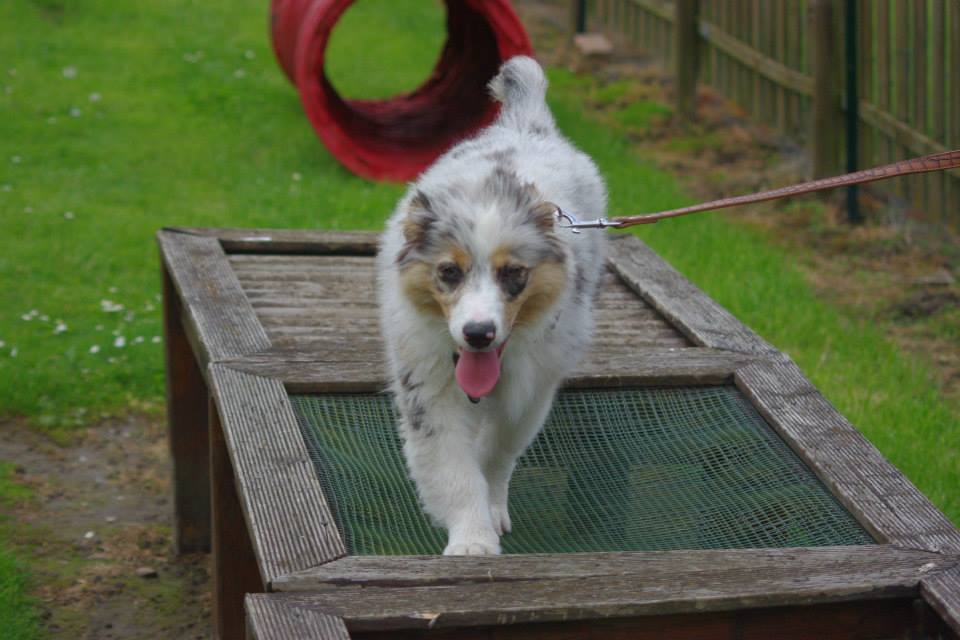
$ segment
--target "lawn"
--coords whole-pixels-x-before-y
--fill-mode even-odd
[[[403,187],[366,182],[344,171],[318,142],[304,117],[296,94],[274,61],[267,37],[266,2],[163,0],[147,3],[106,0],[83,3],[52,0],[13,0],[0,4],[0,23],[16,26],[0,43],[0,277],[0,409],[4,417],[24,416],[40,427],[61,435],[106,413],[160,409],[163,390],[158,263],[153,233],[165,225],[378,229]],[[955,521],[960,521],[957,411],[940,402],[929,371],[900,354],[877,332],[817,300],[787,256],[756,232],[727,223],[723,215],[709,214],[655,225],[639,234],[689,277],[767,339],[792,356],[841,411]],[[328,52],[332,79],[347,96],[377,96],[413,86],[428,73],[442,40],[442,17],[436,4],[419,0],[366,0],[347,13]],[[594,80],[553,69],[551,100],[562,129],[597,160],[610,185],[612,211],[625,214],[687,203],[674,178],[633,153],[624,136],[583,115],[582,96],[602,89]],[[22,579],[0,552],[0,620],[23,610]],[[620,120],[632,126],[663,111],[657,104],[626,112]]]

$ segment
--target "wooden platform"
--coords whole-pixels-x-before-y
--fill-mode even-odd
[[[793,363],[715,303],[631,235],[614,240],[608,278],[597,312],[598,331],[593,350],[569,384],[580,387],[733,384],[879,544],[856,547],[535,555],[476,558],[348,556],[299,432],[288,393],[369,392],[382,389],[384,376],[373,287],[374,234],[232,229],[168,229],[159,233],[164,279],[170,437],[174,461],[179,551],[214,551],[215,625],[219,638],[286,638],[409,637],[685,637],[771,637],[942,638],[960,632],[960,532],[823,398]]]

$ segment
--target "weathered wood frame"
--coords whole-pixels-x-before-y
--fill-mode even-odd
[[[449,627],[547,622],[610,619],[611,628],[642,632],[637,616],[744,615],[762,608],[807,606],[848,608],[857,603],[924,601],[940,616],[922,623],[960,631],[960,532],[819,393],[790,360],[703,293],[632,235],[614,240],[609,265],[622,280],[697,347],[673,352],[650,350],[645,362],[613,361],[602,371],[582,371],[570,384],[585,387],[657,384],[735,384],[784,440],[880,544],[872,547],[509,556],[488,558],[400,557],[348,557],[309,459],[288,398],[288,392],[371,391],[383,386],[383,372],[364,364],[325,361],[319,356],[274,348],[230,266],[226,253],[374,255],[375,234],[217,229],[170,229],[159,232],[164,278],[170,429],[174,457],[179,549],[200,551],[210,544],[210,503],[213,509],[212,546],[215,557],[215,627],[218,637],[289,638],[344,638],[354,631],[439,629]],[[195,486],[210,479],[210,494]]]

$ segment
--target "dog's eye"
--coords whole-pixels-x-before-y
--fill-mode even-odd
[[[463,278],[463,271],[456,263],[442,263],[437,268],[437,273],[440,280],[448,286],[455,286],[461,282]]]
[[[498,279],[502,287],[507,294],[511,296],[516,296],[523,291],[527,283],[528,271],[526,267],[519,265],[507,265],[500,268],[498,272]]]

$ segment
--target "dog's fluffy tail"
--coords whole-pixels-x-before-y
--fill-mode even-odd
[[[555,126],[553,118],[545,102],[545,95],[547,87],[547,80],[539,64],[530,57],[517,56],[505,61],[498,74],[488,85],[493,97],[503,105],[499,120],[501,125],[522,130],[537,130],[552,131]]]

